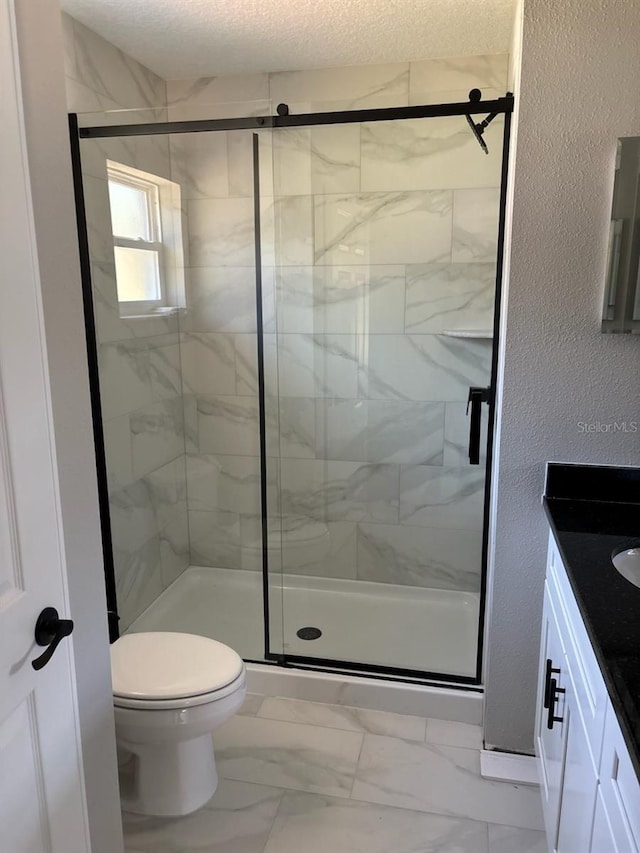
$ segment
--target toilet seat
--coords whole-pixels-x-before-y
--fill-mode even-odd
[[[191,697],[185,697],[174,699],[138,699],[118,696],[114,695],[114,706],[117,708],[154,711],[184,709],[207,704],[220,700],[243,688],[246,682],[246,675],[243,667],[241,674],[230,684],[219,690]]]
[[[124,635],[111,646],[112,682],[114,703],[117,707],[156,710],[182,708],[214,702],[244,686],[245,672],[243,661],[234,650],[210,638],[174,632],[142,632]]]

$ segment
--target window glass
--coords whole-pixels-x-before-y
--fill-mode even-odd
[[[115,257],[118,300],[122,302],[147,301],[160,300],[162,296],[161,291],[158,252],[153,250],[115,246],[114,249]]]
[[[151,219],[149,207],[150,200],[148,190],[114,180],[108,181],[113,234],[117,236],[135,240],[140,240],[150,241],[154,239],[150,229],[150,223]]]

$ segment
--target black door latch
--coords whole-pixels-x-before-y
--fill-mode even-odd
[[[38,617],[35,628],[35,641],[40,646],[47,646],[46,651],[31,663],[35,670],[40,670],[49,662],[60,642],[72,633],[74,625],[72,620],[60,619],[57,610],[51,606],[42,610]]]

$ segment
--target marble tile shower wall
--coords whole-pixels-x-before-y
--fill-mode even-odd
[[[465,590],[479,590],[483,471],[467,466],[465,401],[469,385],[487,384],[490,374],[491,342],[444,336],[444,330],[492,326],[501,134],[499,120],[486,131],[491,157],[484,156],[462,119],[442,119],[293,129],[260,136],[266,282],[276,295],[265,313],[269,453],[281,461],[269,485],[271,502],[282,512],[283,567],[286,572]],[[232,568],[258,568],[260,499],[251,143],[251,133],[236,132],[172,141],[173,178],[183,184],[190,237],[187,306],[180,323],[187,443],[187,474],[192,563]],[[272,111],[269,103],[288,102],[293,112],[462,100],[475,85],[489,98],[505,93],[507,56],[485,56],[377,66],[167,82],[169,118],[197,118],[232,110]]]
[[[185,569],[189,562],[186,499],[185,458],[178,315],[121,318],[118,305],[105,162],[108,158],[170,179],[169,145],[165,137],[103,140],[82,140],[82,155],[98,345],[100,377],[120,625],[124,629]],[[166,82],[70,17],[63,15],[68,104],[71,112],[97,112],[114,109],[143,110],[166,107]]]

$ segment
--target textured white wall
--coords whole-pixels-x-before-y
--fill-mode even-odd
[[[494,533],[493,596],[488,632],[489,644],[484,736],[488,747],[520,751],[532,750],[538,640],[544,574],[547,527],[540,502],[547,459],[640,465],[640,434],[603,432],[582,433],[578,424],[640,421],[640,341],[637,337],[601,335],[600,324],[616,138],[640,133],[640,50],[638,44],[640,8],[636,0],[562,0],[525,0],[516,161],[512,176],[513,208],[506,330],[503,341],[504,373],[498,455],[499,476]]]

